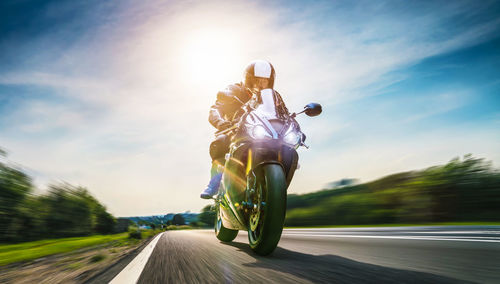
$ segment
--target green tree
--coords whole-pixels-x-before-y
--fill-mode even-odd
[[[112,215],[106,211],[106,207],[100,203],[97,199],[92,196],[87,189],[82,187],[77,187],[75,193],[83,199],[87,203],[91,210],[91,222],[92,232],[102,234],[108,234],[113,232],[116,221]]]
[[[472,221],[480,220],[487,221],[491,221],[498,220],[500,215],[500,208],[498,205],[500,201],[500,176],[497,170],[492,167],[491,163],[481,159],[475,158],[469,154],[464,156],[463,160],[455,158],[445,165],[441,166],[432,167],[424,171],[420,179],[420,189],[428,192],[431,197],[431,203],[432,221],[449,221],[453,220]]]
[[[46,224],[49,235],[60,237],[75,236],[88,235],[92,233],[92,227],[93,219],[91,206],[88,202],[82,195],[82,190],[74,187],[66,183],[63,184],[51,185],[48,194],[43,196],[42,200],[47,205],[48,211],[45,216]]]
[[[185,225],[185,221],[184,217],[180,214],[175,214],[177,215],[174,215],[172,222],[173,225]]]
[[[103,206],[98,206],[97,209],[94,209],[94,213],[96,217],[95,219],[96,221],[93,230],[95,233],[104,234],[108,234],[113,233],[116,222],[115,218],[109,213],[107,212],[105,207]]]
[[[33,189],[31,178],[26,174],[20,170],[9,166],[1,162],[0,163],[0,241],[16,240],[18,233],[22,226],[20,219],[22,212],[23,201],[29,196]],[[5,156],[6,152],[0,149],[0,155]]]
[[[211,209],[211,205],[207,205],[202,209],[200,214],[198,216],[198,220],[208,226],[213,227],[215,222],[215,211]]]

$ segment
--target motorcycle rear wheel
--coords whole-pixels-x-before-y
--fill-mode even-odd
[[[221,241],[226,242],[230,242],[235,239],[238,233],[238,230],[234,230],[226,228],[223,226],[222,221],[220,214],[220,204],[216,204],[216,218],[214,226],[216,237]]]
[[[283,168],[277,164],[266,164],[255,171],[256,179],[256,186],[254,196],[252,202],[256,205],[251,214],[249,220],[248,233],[249,243],[252,250],[260,255],[268,255],[274,251],[281,237],[286,213],[286,192],[287,184]]]

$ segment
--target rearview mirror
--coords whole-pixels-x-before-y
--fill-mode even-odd
[[[309,103],[304,107],[304,111],[306,114],[307,115],[311,117],[316,116],[320,114],[321,114],[322,110],[322,106],[320,104],[316,103]]]

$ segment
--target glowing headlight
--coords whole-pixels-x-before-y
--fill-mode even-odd
[[[260,139],[267,138],[271,137],[268,132],[264,127],[260,125],[256,125],[252,130],[252,136],[256,139]]]
[[[283,140],[287,143],[293,145],[297,145],[295,144],[299,143],[299,136],[296,132],[292,131],[290,132],[284,136]]]

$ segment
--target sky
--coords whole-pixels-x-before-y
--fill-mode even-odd
[[[244,67],[255,58],[269,60],[276,69],[276,88],[291,111],[299,111],[309,102],[322,103],[323,113],[317,117],[298,116],[298,120],[307,136],[308,149],[299,149],[300,164],[288,192],[299,194],[323,189],[327,183],[344,178],[356,178],[365,182],[393,173],[438,165],[469,153],[492,162],[498,169],[500,162],[500,1],[131,1],[6,1],[0,2],[0,147],[8,152],[7,162],[21,168],[32,177],[38,193],[43,193],[49,184],[64,181],[87,188],[116,216],[131,216],[190,211],[198,212],[209,202],[198,197],[209,180],[210,158],[207,150],[215,129],[208,122],[208,110],[215,100],[217,91],[241,80]]]

